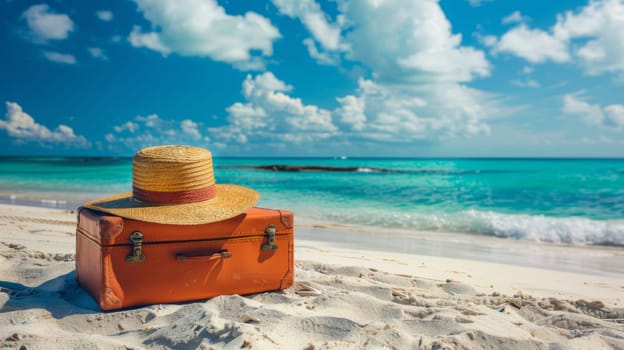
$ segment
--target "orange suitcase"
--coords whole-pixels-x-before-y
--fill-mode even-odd
[[[152,223],[128,219],[83,208],[79,208],[76,241],[76,273],[79,284],[93,296],[103,311],[148,304],[178,302],[204,299],[223,294],[247,294],[289,288],[294,282],[293,215],[291,211],[253,208],[241,215],[222,221],[199,225],[173,225]]]

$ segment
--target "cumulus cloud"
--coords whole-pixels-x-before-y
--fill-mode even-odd
[[[611,72],[624,72],[624,2],[620,0],[605,0],[603,1],[592,1],[578,13],[570,11],[558,16],[557,23],[553,29],[554,35],[564,40],[579,39],[575,43],[575,53],[586,72],[592,75],[596,75]]]
[[[172,50],[166,46],[161,41],[160,35],[154,32],[148,33],[143,33],[140,26],[134,26],[132,31],[128,37],[128,41],[135,47],[144,47],[161,53],[164,55],[168,55]]]
[[[134,133],[139,129],[139,125],[138,124],[131,121],[127,122],[117,126],[113,126],[116,133],[120,133],[127,130],[130,133]]]
[[[427,82],[435,81],[464,82],[490,75],[490,65],[483,52],[472,47],[461,45],[462,36],[451,32],[451,25],[437,1],[409,1],[394,0],[385,2],[373,1],[341,1],[339,7],[344,19],[346,31],[345,39],[349,47],[348,58],[364,63],[372,69],[381,81]]]
[[[280,12],[293,18],[299,18],[313,36],[315,40],[319,42],[324,48],[331,50],[338,50],[340,43],[340,27],[329,22],[325,14],[318,3],[313,0],[290,1],[288,0],[272,0],[273,4],[277,7]]]
[[[369,78],[361,78],[357,90],[337,98],[338,106],[332,110],[312,105],[304,105],[300,99],[292,97],[293,88],[269,72],[255,77],[248,76],[243,85],[245,101],[237,102],[228,108],[228,125],[210,129],[212,139],[218,139],[220,145],[251,144],[260,140],[286,141],[291,139],[303,145],[308,140],[323,140],[325,146],[381,141],[404,143],[431,141],[489,133],[488,118],[496,114],[502,114],[497,96],[464,86],[463,83],[489,75],[491,67],[483,51],[461,44],[462,36],[452,33],[450,24],[438,2],[433,0],[419,1],[395,0],[382,1],[365,0],[361,1],[337,0],[337,16],[332,20],[314,0],[296,2],[273,0],[280,13],[298,19],[310,31],[311,37],[304,40],[310,54],[317,62],[329,64],[349,60],[363,65],[371,74]]]
[[[25,18],[32,36],[33,40],[40,42],[44,42],[48,40],[62,40],[67,38],[70,32],[74,30],[74,22],[65,14],[58,14],[51,11],[48,5],[44,4],[30,6],[23,14],[22,17]]]
[[[333,64],[339,62],[341,56],[363,63],[373,70],[379,80],[401,80],[409,82],[439,80],[463,82],[490,75],[490,66],[483,52],[474,48],[461,45],[462,35],[452,33],[450,24],[438,2],[433,0],[420,1],[402,0],[379,1],[365,0],[338,0],[338,14],[333,22],[323,11],[318,3],[313,0],[298,1],[272,0],[281,13],[300,20],[313,37],[303,41],[311,57],[323,64]]]
[[[319,49],[317,43],[311,38],[303,39],[303,43],[306,47],[310,56],[311,57],[316,60],[317,63],[325,65],[336,65],[339,61],[339,55],[334,52]]]
[[[163,144],[197,144],[206,140],[199,131],[200,123],[187,119],[180,121],[169,119],[164,119],[155,114],[144,116],[138,116],[119,125],[113,126],[113,132],[105,134],[105,140],[109,143],[108,147],[112,150],[116,150],[121,146],[132,150],[136,150],[141,148]]]
[[[108,22],[113,20],[114,16],[112,12],[110,11],[104,10],[100,10],[102,11],[97,11],[96,14],[97,18],[101,20],[102,21]]]
[[[278,8],[279,12],[290,17],[299,19],[311,34],[313,38],[308,38],[303,41],[311,57],[315,59],[322,64],[334,64],[338,62],[338,54],[335,52],[345,51],[348,47],[342,42],[341,33],[341,28],[339,23],[332,23],[316,1],[312,0],[291,1],[289,0],[272,0],[273,4]]]
[[[182,131],[182,133],[186,135],[195,140],[199,140],[202,137],[200,132],[198,129],[198,123],[195,122],[189,119],[185,119],[180,123],[180,127]]]
[[[227,125],[208,129],[212,140],[221,146],[268,144],[284,146],[288,144],[303,145],[321,140],[328,146],[363,141],[380,141],[398,143],[439,140],[451,137],[466,136],[489,133],[489,128],[485,121],[488,115],[494,114],[489,101],[494,98],[479,91],[456,84],[440,82],[441,86],[394,85],[380,84],[370,80],[360,79],[358,89],[352,94],[337,98],[339,105],[334,111],[303,103],[301,99],[291,96],[293,87],[280,80],[269,71],[254,77],[249,74],[242,85],[242,91],[245,101],[234,103],[228,108]]]
[[[281,37],[278,29],[274,27],[268,19],[254,12],[248,12],[243,15],[228,15],[223,7],[219,6],[215,0],[135,0],[139,9],[150,23],[155,31],[145,31],[138,26],[134,27],[128,38],[129,42],[136,47],[144,47],[161,53],[165,55],[172,53],[188,56],[209,57],[213,60],[232,64],[241,69],[261,69],[264,65],[262,57],[271,56],[273,52],[272,42]]]
[[[37,142],[42,145],[61,144],[71,147],[82,148],[87,148],[91,146],[84,136],[76,135],[74,131],[71,127],[61,124],[53,130],[48,129],[47,127],[36,122],[34,118],[22,110],[22,108],[19,104],[7,101],[6,104],[7,111],[5,120],[0,120],[0,129],[4,129],[9,136],[20,142]]]
[[[489,133],[489,127],[485,122],[486,117],[492,114],[491,106],[487,102],[491,97],[477,90],[456,84],[440,83],[442,86],[422,86],[388,85],[377,84],[373,81],[361,79],[356,94],[339,99],[341,106],[336,110],[336,114],[347,130],[355,131],[354,136],[389,142],[407,143],[419,140],[433,141],[448,138]]]
[[[492,47],[495,46],[498,41],[497,37],[493,35],[483,35],[477,34],[475,35],[481,44],[488,47]]]
[[[624,72],[624,3],[620,0],[598,0],[591,1],[584,7],[576,11],[567,11],[558,15],[556,24],[548,30],[534,29],[529,28],[523,23],[504,34],[493,46],[493,53],[505,52],[525,59],[533,63],[543,63],[549,61],[560,63],[573,61],[581,66],[587,74],[596,75],[614,72]]]
[[[521,24],[503,35],[494,46],[493,53],[505,52],[513,54],[519,57],[523,58],[532,63],[542,63],[550,60],[556,62],[561,63],[571,61],[566,42],[544,31],[537,29],[530,29],[525,24]]]
[[[618,104],[614,104],[603,106],[596,104],[590,104],[583,99],[583,93],[578,93],[574,94],[568,94],[563,97],[563,104],[562,111],[567,114],[577,116],[584,122],[589,125],[599,126],[607,128],[611,128],[619,130],[624,129],[624,105]]]
[[[241,144],[261,142],[296,143],[326,139],[336,134],[338,130],[332,121],[331,112],[327,110],[314,105],[306,105],[298,98],[292,97],[286,93],[292,91],[293,87],[278,79],[269,71],[254,77],[248,75],[242,85],[242,93],[247,101],[235,103],[227,109],[228,114],[226,126],[209,129],[211,138],[222,144],[233,143]]]
[[[509,24],[520,23],[524,22],[529,19],[528,18],[522,15],[520,11],[515,11],[507,16],[506,16],[501,20],[502,24]]]
[[[347,125],[351,130],[360,131],[365,128],[367,119],[365,112],[366,106],[366,98],[363,96],[358,96],[349,95],[337,98],[337,101],[341,106],[336,110],[336,114],[339,120],[343,125]],[[360,85],[362,85],[362,81],[360,81]]]
[[[45,51],[43,54],[48,60],[59,63],[68,64],[76,64],[77,62],[74,56],[70,54],[67,54],[56,52]]]

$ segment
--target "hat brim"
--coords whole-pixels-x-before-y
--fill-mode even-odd
[[[247,211],[258,201],[259,195],[256,191],[242,186],[220,184],[216,186],[216,197],[207,201],[179,204],[157,204],[141,202],[133,199],[132,192],[124,193],[95,200],[84,204],[86,208],[104,212],[131,219],[164,224],[189,225],[197,225],[220,221],[234,217]]]

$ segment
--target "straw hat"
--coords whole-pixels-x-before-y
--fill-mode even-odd
[[[99,199],[86,203],[84,207],[132,219],[165,224],[194,225],[220,221],[239,215],[249,209],[257,202],[259,195],[256,191],[242,186],[215,184],[211,152],[205,149],[187,146],[158,146],[143,149],[136,153],[133,160],[133,191]]]

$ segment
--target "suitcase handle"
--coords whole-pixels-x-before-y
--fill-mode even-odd
[[[187,261],[191,262],[196,261],[201,261],[206,262],[215,260],[220,259],[224,259],[229,258],[233,255],[227,250],[222,250],[211,254],[203,255],[188,255],[181,253],[176,254],[176,260],[183,262]]]

